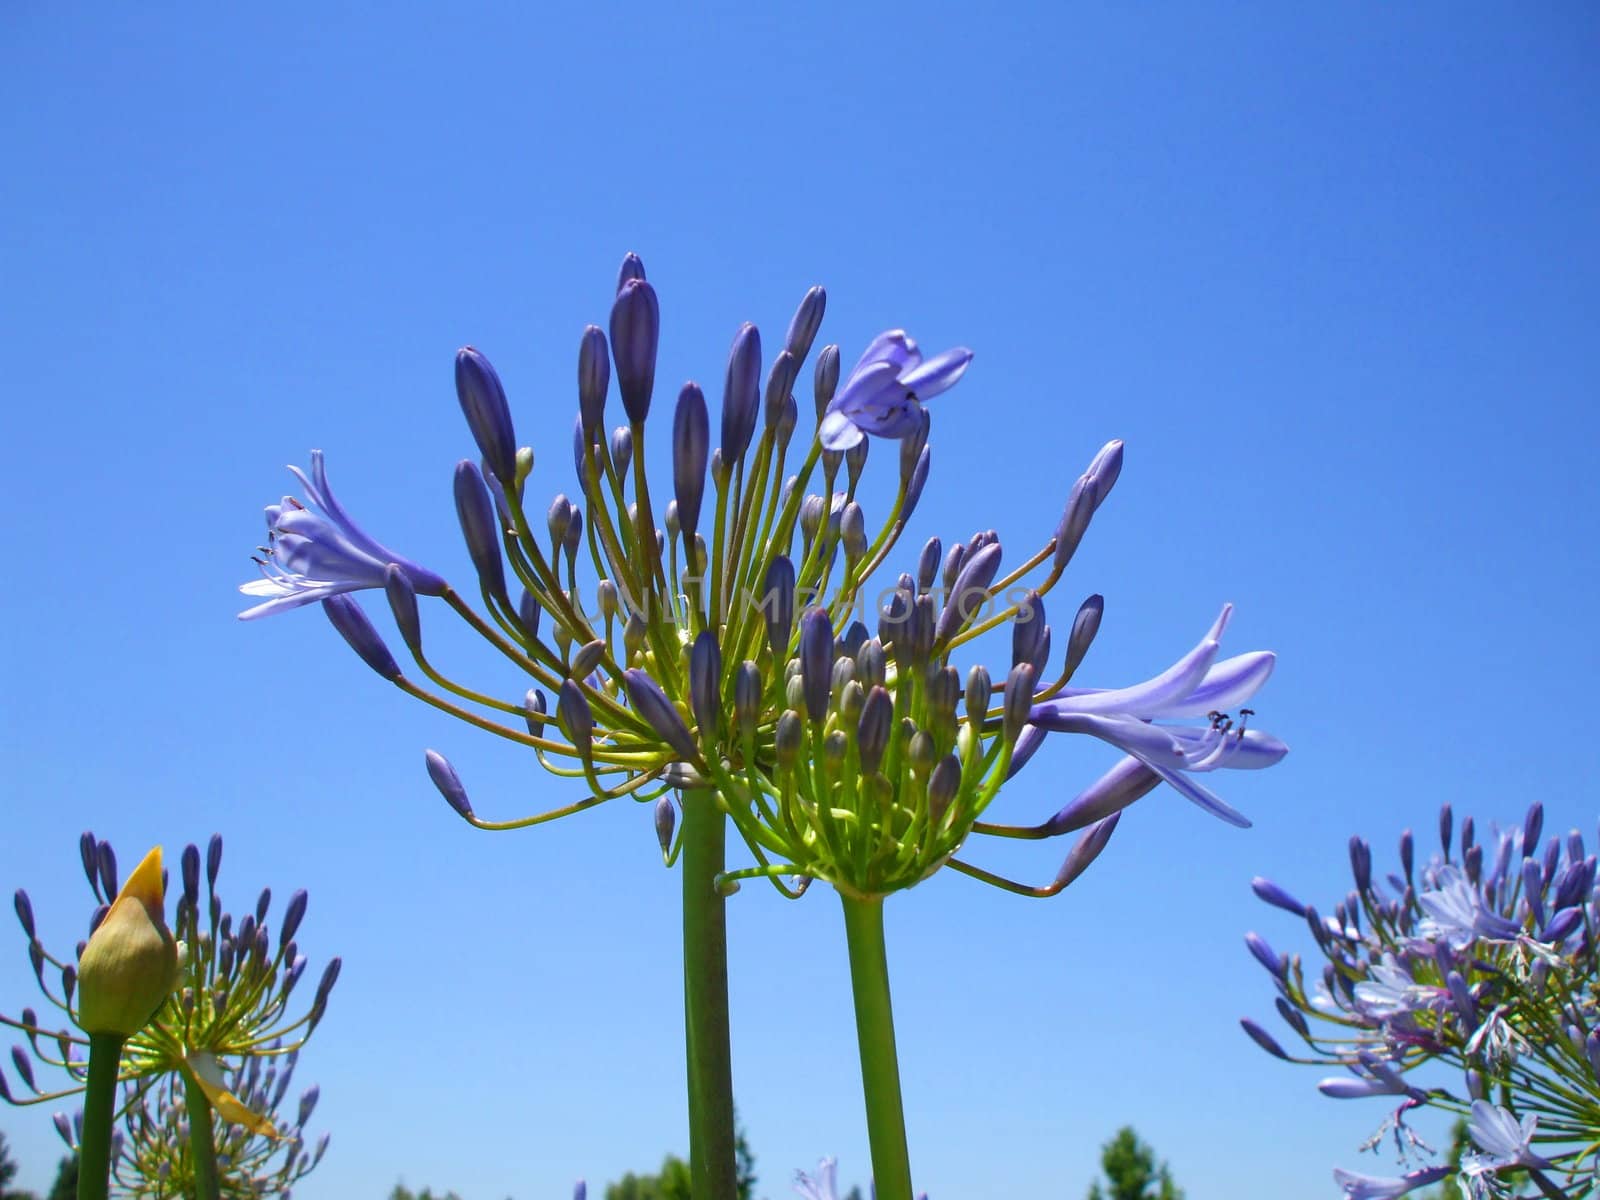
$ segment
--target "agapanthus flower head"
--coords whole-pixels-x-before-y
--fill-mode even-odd
[[[280,1058],[251,1057],[230,1068],[216,1064],[216,1088],[251,1114],[248,1121],[219,1121],[213,1125],[220,1190],[223,1197],[283,1196],[321,1162],[330,1142],[326,1132],[313,1140],[306,1131],[320,1092],[314,1084],[294,1098],[289,1095],[297,1056],[291,1052]],[[190,1117],[181,1076],[172,1072],[153,1081],[132,1081],[124,1085],[123,1113],[111,1171],[121,1193],[135,1200],[176,1200],[198,1194],[196,1165],[191,1140]],[[70,1149],[77,1150],[76,1126],[60,1118],[56,1125]]]
[[[1524,820],[1479,840],[1479,828],[1469,817],[1459,824],[1447,804],[1440,819],[1442,857],[1419,864],[1410,830],[1400,836],[1400,871],[1384,876],[1361,838],[1351,841],[1352,892],[1336,902],[1327,918],[1260,879],[1256,891],[1265,902],[1300,916],[1325,964],[1309,993],[1298,954],[1272,976],[1276,1007],[1299,1039],[1298,1053],[1274,1056],[1344,1068],[1318,1085],[1328,1096],[1399,1101],[1373,1140],[1391,1127],[1403,1155],[1418,1143],[1401,1118],[1410,1109],[1426,1105],[1469,1116],[1476,1150],[1455,1163],[1387,1180],[1341,1172],[1348,1196],[1392,1197],[1459,1169],[1461,1189],[1471,1199],[1505,1192],[1499,1173],[1521,1169],[1566,1172],[1566,1188],[1587,1187],[1592,1173],[1592,1115],[1600,1109],[1600,967],[1594,930],[1600,927],[1600,892],[1581,838],[1554,839],[1539,853],[1543,811],[1537,804]],[[1541,1149],[1530,1148],[1537,1129]]]
[[[229,1082],[259,1081],[262,1068],[249,1065],[259,1058],[272,1065],[298,1052],[323,1016],[341,964],[337,957],[329,962],[301,1016],[291,1015],[291,997],[308,966],[297,941],[308,903],[302,890],[289,898],[275,938],[268,922],[272,897],[266,889],[239,918],[224,911],[216,886],[222,855],[222,838],[213,836],[204,858],[196,845],[186,847],[179,862],[181,883],[172,927],[181,948],[153,1014],[123,1044],[119,1077],[142,1090],[164,1077],[197,1078],[222,1119],[268,1137],[278,1136],[270,1120]],[[120,898],[113,901],[117,859],[110,845],[87,832],[80,841],[81,858],[96,901],[95,930],[74,961],[53,957],[30,931],[32,907],[27,903],[29,954],[40,989],[68,1024],[54,1027],[29,1008],[18,1019],[0,1014],[0,1022],[26,1033],[33,1061],[20,1048],[12,1060],[32,1095],[15,1095],[0,1087],[14,1103],[35,1104],[82,1092],[86,1077],[85,1040],[69,1026],[96,1032],[87,981],[95,937],[112,922]],[[148,857],[126,882],[122,895],[149,893],[152,862]],[[65,1085],[48,1091],[34,1086],[33,1063],[66,1073]],[[158,893],[161,876],[159,860],[154,860],[154,880]]]
[[[256,559],[262,578],[239,585],[241,593],[266,599],[240,613],[240,619],[254,619],[352,591],[384,587],[386,570],[391,563],[400,568],[417,594],[442,595],[444,581],[432,572],[387,549],[357,526],[336,499],[327,481],[323,452],[313,449],[309,475],[293,465],[289,469],[302,483],[306,500],[289,496],[266,508],[268,542]]]
[[[511,415],[489,359],[475,349],[458,359],[461,405],[486,470],[467,459],[456,466],[455,503],[484,609],[357,531],[327,490],[319,455],[306,481],[312,505],[273,512],[284,565],[253,588],[273,596],[251,616],[321,597],[338,632],[381,677],[432,705],[533,749],[551,770],[585,779],[588,798],[533,816],[497,822],[479,814],[451,763],[430,750],[427,771],[455,811],[479,829],[519,828],[626,795],[653,807],[672,790],[703,793],[728,814],[757,863],[722,880],[729,890],[748,877],[826,879],[850,895],[879,895],[911,886],[945,864],[1028,895],[1054,895],[1104,851],[1120,810],[1164,780],[1227,820],[1244,821],[1191,777],[1221,767],[1265,767],[1283,757],[1283,743],[1251,728],[1244,705],[1272,671],[1266,651],[1215,663],[1226,610],[1200,648],[1147,685],[1103,691],[1070,686],[1102,622],[1104,598],[1089,596],[1059,639],[1044,617],[1049,594],[1123,470],[1123,443],[1110,441],[1090,459],[1052,536],[1009,575],[999,533],[986,529],[929,557],[884,589],[882,576],[932,471],[927,400],[960,380],[973,355],[961,347],[927,358],[903,330],[875,337],[841,385],[837,346],[818,350],[813,392],[817,421],[797,469],[788,452],[798,410],[792,391],[821,326],[826,298],[819,287],[805,294],[761,388],[761,338],[754,324],[741,324],[729,353],[719,427],[698,384],[685,382],[671,417],[672,502],[657,507],[643,459],[660,331],[660,301],[637,256],[628,258],[611,305],[610,340],[592,325],[580,341],[573,461],[579,490],[542,506],[530,495],[532,450],[510,450]],[[1129,756],[1042,826],[1016,829],[981,820],[1002,784],[1036,754],[1046,731],[1085,733],[1113,742]],[[436,596],[530,678],[526,697],[493,695],[449,677],[425,655],[423,597]],[[1082,830],[1052,883],[1025,888],[954,857],[972,833],[1044,838]],[[871,513],[863,485],[872,461],[867,436],[899,440],[897,487],[886,513]],[[381,586],[417,672],[401,666],[350,591]],[[1011,624],[1011,665],[963,661],[975,638]],[[614,374],[630,421],[608,440],[603,427],[605,390]]]

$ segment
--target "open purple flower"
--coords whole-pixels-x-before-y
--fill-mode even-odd
[[[1529,1113],[1519,1121],[1509,1110],[1479,1098],[1472,1103],[1469,1130],[1472,1141],[1483,1153],[1462,1155],[1461,1172],[1467,1182],[1466,1190],[1475,1195],[1482,1193],[1480,1180],[1507,1167],[1548,1167],[1548,1161],[1533,1152],[1530,1144],[1537,1127],[1537,1116]]]
[[[1425,914],[1419,925],[1419,933],[1426,939],[1441,940],[1457,951],[1468,948],[1479,936],[1494,940],[1513,940],[1522,932],[1520,925],[1491,911],[1478,891],[1455,865],[1446,865],[1438,869],[1436,889],[1421,891],[1417,899]]]
[[[297,467],[288,468],[302,483],[307,503],[290,496],[265,509],[270,539],[263,558],[256,558],[263,578],[240,585],[241,593],[268,599],[238,614],[241,620],[251,620],[355,590],[385,587],[385,571],[390,564],[398,567],[417,594],[441,595],[446,585],[441,577],[386,548],[359,528],[336,500],[327,482],[322,451],[312,450],[309,477]]]
[[[1435,1166],[1414,1171],[1400,1177],[1376,1177],[1337,1168],[1333,1172],[1335,1181],[1341,1188],[1347,1200],[1394,1200],[1420,1187],[1427,1186],[1444,1178],[1450,1173],[1448,1168]]]
[[[869,345],[853,371],[828,404],[819,428],[819,438],[825,450],[844,451],[859,443],[866,434],[897,440],[918,431],[922,418],[922,402],[954,386],[963,375],[972,358],[972,351],[960,346],[925,360],[916,344],[902,329],[879,334]]]
[[[1224,768],[1259,769],[1274,765],[1288,753],[1288,746],[1268,733],[1246,727],[1251,710],[1239,707],[1250,700],[1271,675],[1276,655],[1260,650],[1216,663],[1222,635],[1232,614],[1232,605],[1225,605],[1211,629],[1196,647],[1161,674],[1131,687],[1110,690],[1065,688],[1054,698],[1031,708],[1028,723],[1047,731],[1085,733],[1113,744],[1193,802],[1231,824],[1246,828],[1251,823],[1188,775]],[[1157,725],[1154,720],[1202,717],[1210,722],[1204,727]],[[1241,718],[1236,722],[1227,712],[1237,708]]]

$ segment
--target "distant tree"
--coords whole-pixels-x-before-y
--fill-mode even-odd
[[[34,1193],[17,1190],[12,1190],[9,1185],[16,1175],[19,1169],[9,1150],[4,1134],[0,1132],[0,1200],[36,1200]]]
[[[843,1200],[863,1200],[863,1195],[859,1185],[852,1187]]]
[[[402,1184],[397,1183],[388,1200],[461,1200],[458,1194],[452,1191],[447,1193],[438,1194],[426,1187],[419,1193],[414,1193]]]
[[[79,1168],[78,1154],[74,1153],[60,1160],[56,1177],[46,1200],[76,1200]]]
[[[1108,1186],[1103,1189],[1099,1181],[1093,1182],[1087,1200],[1183,1200],[1183,1192],[1174,1184],[1166,1163],[1157,1164],[1153,1150],[1140,1140],[1132,1126],[1124,1126],[1102,1149],[1101,1163]]]
[[[687,1162],[670,1153],[665,1159],[659,1172],[654,1175],[636,1175],[630,1172],[617,1182],[607,1185],[603,1200],[691,1200],[691,1178]],[[749,1145],[742,1125],[736,1125],[736,1174],[739,1200],[753,1200],[757,1181],[754,1155]]]

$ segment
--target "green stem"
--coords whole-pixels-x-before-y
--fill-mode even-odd
[[[190,1149],[196,1187],[196,1200],[220,1200],[220,1181],[217,1167],[211,1105],[199,1083],[189,1072],[184,1071],[185,1099],[190,1129]]]
[[[876,1190],[878,1200],[913,1200],[884,938],[882,897],[855,899],[841,894],[849,954],[867,1122]]]
[[[91,1034],[87,1079],[84,1095],[84,1116],[79,1148],[78,1200],[108,1200],[112,1137],[117,1101],[117,1087],[124,1037],[114,1034]]]
[[[725,866],[726,820],[710,790],[684,791],[682,847],[685,1019],[692,1189],[695,1200],[737,1200],[724,899],[713,883]]]

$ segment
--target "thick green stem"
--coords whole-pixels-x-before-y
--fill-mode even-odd
[[[882,897],[856,899],[841,895],[845,920],[871,1156],[878,1200],[913,1200],[884,938]]]
[[[108,1200],[112,1136],[117,1100],[121,1052],[125,1039],[117,1034],[92,1034],[84,1099],[83,1124],[79,1147],[78,1200]]]
[[[725,865],[726,819],[709,790],[684,791],[682,844],[685,1024],[688,1081],[692,1194],[695,1200],[737,1200],[724,899],[714,884]]]
[[[209,1101],[196,1079],[186,1071],[184,1075],[185,1099],[190,1130],[190,1149],[196,1188],[196,1200],[220,1200],[220,1181],[216,1160],[212,1109]]]

